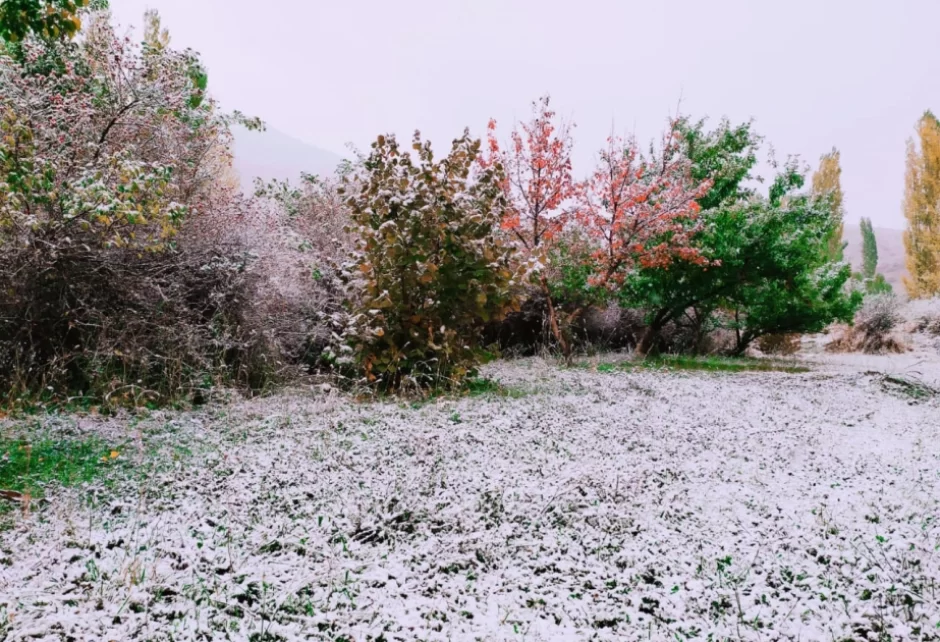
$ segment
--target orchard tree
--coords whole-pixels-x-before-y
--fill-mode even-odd
[[[692,176],[692,164],[680,149],[677,123],[673,125],[665,137],[659,158],[644,159],[640,155],[634,142],[611,137],[606,148],[600,151],[598,166],[581,190],[577,218],[594,241],[596,248],[593,253],[594,273],[590,280],[592,285],[616,291],[637,266],[656,269],[666,268],[677,259],[698,264],[707,262],[689,242],[698,229],[697,216],[701,208],[697,201],[707,195],[713,183],[709,180],[696,182]]]
[[[690,161],[692,179],[698,182],[710,181],[710,187],[707,193],[697,200],[703,212],[720,206],[740,201],[755,195],[754,190],[745,186],[745,182],[753,177],[751,173],[757,162],[757,151],[763,138],[753,131],[751,122],[732,126],[728,119],[722,119],[714,130],[706,130],[707,119],[693,122],[689,117],[682,117],[676,121],[677,142],[682,152]]]
[[[733,126],[724,118],[714,130],[706,130],[706,118],[694,122],[688,118],[679,118],[676,123],[676,140],[682,155],[688,159],[693,180],[710,183],[708,191],[697,200],[702,210],[695,224],[706,233],[714,223],[714,216],[719,207],[732,205],[756,197],[754,190],[744,185],[757,163],[757,151],[762,139],[753,129],[751,122]],[[700,282],[716,275],[715,270],[721,268],[720,252],[712,248],[702,235],[695,233],[692,243],[701,257],[710,257],[703,264],[702,260],[674,264],[669,270],[641,269],[629,279],[620,293],[623,305],[640,305],[648,311],[646,331],[637,347],[642,355],[653,349],[664,326],[686,315],[693,325],[693,335],[702,336],[708,321],[717,304],[709,286]]]
[[[503,243],[497,230],[509,214],[502,184],[504,177],[499,163],[491,163],[474,173],[481,145],[465,131],[444,159],[435,160],[430,145],[415,134],[412,155],[401,150],[394,136],[379,136],[358,177],[351,181],[349,202],[356,248],[343,276],[350,288],[350,315],[345,320],[345,343],[338,361],[357,363],[368,383],[390,391],[410,384],[422,388],[458,383],[473,373],[485,355],[478,339],[484,323],[500,318],[517,306],[515,290],[522,277],[511,246]]]
[[[845,262],[832,262],[830,241],[837,226],[831,217],[831,203],[813,196],[793,192],[802,182],[793,180],[792,175],[781,180],[790,187],[784,193],[785,199],[769,199],[744,209],[743,221],[735,225],[761,241],[751,248],[755,253],[744,257],[753,259],[752,266],[742,266],[742,281],[722,299],[722,306],[733,314],[733,320],[726,325],[735,331],[736,339],[734,354],[741,355],[753,341],[763,336],[819,332],[833,322],[850,323],[863,298],[859,292],[847,293],[845,287],[851,276],[851,269]]]
[[[691,242],[700,229],[698,200],[709,196],[714,185],[712,179],[696,180],[693,174],[694,164],[683,148],[683,121],[674,121],[665,136],[659,155],[646,159],[639,154],[635,144],[612,137],[600,155],[597,169],[582,189],[578,219],[593,240],[592,269],[587,284],[608,294],[619,294],[628,280],[641,271],[659,273],[674,269],[675,263],[702,267],[710,261]],[[721,198],[714,194],[716,202]]]
[[[694,237],[694,246],[707,263],[677,262],[669,270],[641,269],[629,280],[623,291],[625,303],[646,307],[651,310],[650,328],[638,349],[644,354],[654,349],[665,324],[689,319],[696,331],[706,324],[710,327],[725,327],[735,332],[734,354],[742,354],[754,340],[763,336],[817,331],[836,320],[850,321],[860,301],[859,293],[846,294],[844,286],[850,277],[849,266],[829,261],[828,245],[833,223],[828,200],[799,194],[797,190],[803,185],[803,175],[790,163],[774,181],[766,197],[756,196],[710,209],[702,214],[702,228]]]
[[[909,296],[913,298],[925,298],[940,295],[940,121],[928,110],[917,123],[917,140],[908,140],[903,208],[907,223],[904,240],[909,277],[905,277],[904,282]]]
[[[573,125],[560,121],[550,106],[550,98],[547,94],[532,104],[532,118],[512,130],[508,144],[501,145],[496,136],[496,121],[491,119],[488,126],[487,153],[477,160],[484,171],[497,165],[502,167],[501,185],[506,197],[506,204],[500,227],[509,234],[517,250],[526,258],[546,268],[570,217],[565,208],[578,191],[572,174],[571,153],[573,145],[572,132]],[[563,331],[558,311],[553,301],[552,290],[546,269],[540,269],[532,273],[546,298],[550,327],[553,335],[565,354],[570,354],[570,344]]]

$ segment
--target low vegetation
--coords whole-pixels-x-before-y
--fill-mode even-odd
[[[110,445],[95,437],[80,439],[58,439],[47,437],[36,440],[25,438],[0,438],[0,486],[8,503],[0,506],[7,506],[18,501],[24,508],[28,508],[30,501],[42,499],[48,487],[69,487],[90,482],[107,473],[109,468],[119,465],[116,461],[121,455],[122,448],[115,444]]]
[[[631,371],[639,368],[669,370],[737,373],[748,372],[783,372],[793,374],[811,372],[811,367],[790,361],[782,361],[760,358],[741,358],[710,356],[702,357],[679,355],[657,355],[659,356],[642,359],[598,363],[595,368],[598,372]]]
[[[843,328],[836,339],[827,345],[827,349],[836,352],[851,352],[856,351],[870,354],[899,353],[905,352],[909,347],[896,336],[895,331],[903,320],[899,303],[893,294],[880,294],[867,298],[864,305],[857,312],[853,326]]]

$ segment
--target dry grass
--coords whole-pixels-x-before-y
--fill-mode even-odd
[[[781,355],[786,356],[796,354],[801,348],[801,334],[774,334],[772,335],[766,335],[758,339],[757,343],[758,347],[763,354],[774,355]]]
[[[880,334],[870,334],[855,326],[838,326],[835,330],[835,339],[824,346],[827,352],[840,353],[861,352],[867,354],[899,354],[907,352],[912,348],[894,333]]]

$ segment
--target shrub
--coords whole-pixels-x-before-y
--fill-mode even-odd
[[[273,181],[267,184],[256,183],[256,194],[266,206],[262,219],[250,229],[251,244],[258,256],[258,270],[264,287],[259,290],[253,306],[265,320],[259,326],[277,346],[277,352],[288,360],[311,367],[318,366],[323,352],[331,343],[331,318],[342,309],[343,293],[339,273],[341,264],[352,247],[353,239],[347,229],[352,221],[340,190],[340,180],[334,177],[321,177],[304,174],[297,185],[284,181]]]
[[[172,50],[155,14],[149,14],[144,44],[134,45],[116,35],[104,14],[94,17],[82,41],[64,44],[29,39],[12,50],[0,50],[0,303],[0,388],[16,399],[41,391],[56,397],[85,394],[103,400],[139,403],[193,393],[221,380],[263,386],[269,367],[263,333],[254,332],[247,303],[258,289],[254,261],[236,227],[253,209],[233,194],[229,124],[240,116],[224,116],[205,92],[207,78],[196,54]]]
[[[197,391],[224,381],[260,386],[264,383],[258,372],[256,340],[245,329],[244,311],[254,283],[246,251],[234,244],[213,246],[189,244],[184,248],[139,256],[131,249],[98,250],[79,246],[60,249],[53,260],[35,248],[2,248],[0,254],[6,268],[0,275],[0,364],[0,387],[9,392],[7,402],[28,397],[37,390],[54,400],[77,395],[105,402],[139,404],[195,395]]]
[[[455,141],[448,156],[436,162],[429,145],[416,132],[413,146],[417,159],[401,151],[393,135],[377,138],[347,201],[355,227],[355,250],[342,275],[349,288],[349,315],[343,318],[345,346],[339,347],[358,364],[366,381],[387,391],[409,385],[424,387],[455,384],[470,375],[485,356],[479,338],[484,324],[518,307],[514,290],[521,282],[521,269],[514,264],[511,249],[500,241],[497,231],[507,203],[500,187],[501,167],[496,163],[470,176],[481,145],[466,133]]]
[[[902,320],[897,299],[892,295],[875,295],[867,298],[855,317],[855,325],[861,331],[870,336],[883,336],[893,331]]]
[[[890,294],[869,296],[856,314],[854,327],[847,327],[834,341],[827,345],[827,350],[839,352],[853,352],[858,351],[870,354],[879,354],[889,352],[901,353],[908,348],[891,334],[903,320],[900,311],[899,303],[895,296]]]

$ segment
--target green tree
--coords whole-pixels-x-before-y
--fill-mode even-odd
[[[850,322],[862,299],[859,293],[846,294],[845,286],[852,274],[848,264],[832,262],[828,240],[832,238],[833,228],[826,203],[805,195],[789,194],[786,203],[766,201],[744,209],[740,221],[734,224],[744,230],[747,241],[753,241],[743,257],[746,263],[749,254],[752,261],[750,266],[742,269],[739,285],[722,297],[721,307],[733,312],[733,321],[725,325],[736,332],[735,354],[742,354],[753,341],[765,335],[818,332],[835,321]],[[725,247],[732,250],[733,260],[738,250],[733,244]]]
[[[833,223],[830,234],[827,240],[828,254],[832,261],[842,261],[845,244],[842,239],[843,235],[844,220],[843,194],[841,186],[841,175],[840,152],[834,148],[830,152],[821,156],[819,168],[812,177],[812,192],[815,197],[828,199],[830,213]]]
[[[706,118],[693,122],[686,117],[679,120],[677,127],[679,143],[685,156],[692,161],[692,177],[697,182],[711,181],[711,187],[705,196],[698,200],[699,207],[706,211],[728,203],[735,202],[753,195],[753,189],[743,187],[744,181],[752,178],[751,172],[757,162],[757,151],[762,139],[753,130],[750,122],[732,126],[727,119],[723,119],[715,130],[706,131]]]
[[[655,349],[662,328],[669,322],[688,322],[699,337],[708,328],[725,327],[736,332],[734,352],[740,354],[755,340],[765,335],[818,331],[835,320],[850,320],[861,299],[861,294],[846,294],[844,286],[851,275],[849,266],[830,262],[828,242],[833,226],[829,199],[798,194],[805,178],[789,163],[773,183],[766,197],[753,196],[704,211],[702,217],[703,227],[695,236],[693,244],[708,261],[704,266],[680,261],[667,270],[639,269],[627,283],[622,293],[624,304],[640,306],[650,310],[649,331],[639,347],[641,354]]]
[[[877,271],[878,257],[877,243],[871,220],[863,217],[860,223],[860,227],[862,238],[862,249],[863,261],[862,272],[865,279],[874,279]]]
[[[753,190],[744,186],[757,162],[757,152],[761,139],[748,122],[734,126],[725,118],[713,131],[706,130],[706,120],[693,121],[683,117],[677,124],[678,139],[683,155],[691,161],[691,173],[696,182],[711,181],[711,189],[697,201],[702,209],[700,219],[706,227],[714,211],[721,206],[745,200],[753,196]],[[695,278],[708,272],[702,266],[689,262],[678,261],[667,271],[639,270],[621,293],[627,305],[639,305],[649,311],[647,331],[637,349],[643,354],[653,348],[663,327],[689,311],[695,305],[685,305],[689,300],[711,309],[698,309],[697,320],[704,320],[711,313],[712,297],[693,295]],[[569,277],[569,289],[575,289],[576,279]],[[704,331],[704,324],[698,329]]]
[[[387,391],[409,385],[425,387],[455,384],[471,374],[486,354],[478,341],[483,324],[518,307],[514,289],[522,280],[522,268],[513,261],[513,250],[502,242],[498,232],[507,204],[502,188],[502,168],[497,162],[471,176],[481,145],[466,132],[454,142],[448,157],[435,161],[430,145],[415,134],[413,146],[416,159],[401,150],[394,136],[379,136],[363,166],[363,173],[351,184],[352,194],[347,201],[355,227],[356,249],[342,276],[351,288],[350,310],[345,339],[347,353],[359,367],[367,381]]]

